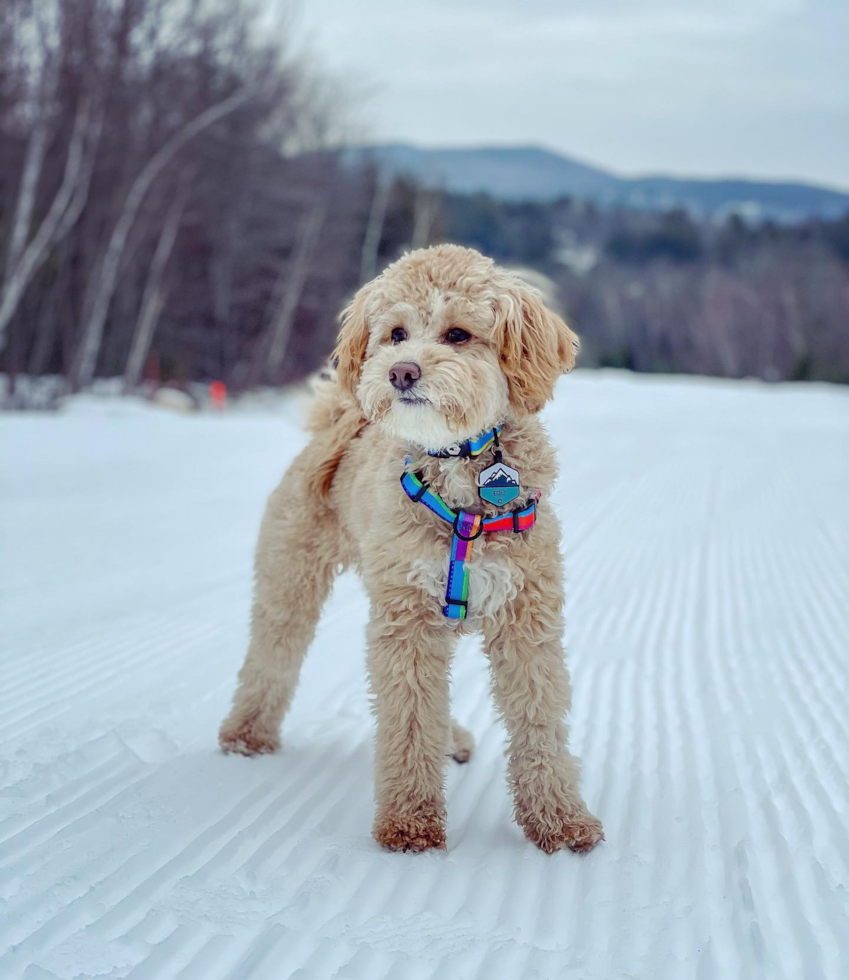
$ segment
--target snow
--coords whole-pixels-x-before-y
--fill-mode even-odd
[[[849,566],[849,391],[821,386],[777,386],[580,372],[564,380],[546,417],[563,462],[555,502],[563,518],[569,588],[569,655],[575,688],[571,743],[584,760],[584,796],[604,821],[608,840],[589,856],[538,853],[513,824],[504,781],[503,738],[489,703],[484,659],[475,640],[462,647],[454,670],[455,713],[477,736],[473,761],[448,770],[448,853],[401,855],[382,852],[370,838],[372,787],[371,727],[364,673],[365,596],[354,577],[340,579],[317,636],[277,756],[249,760],[219,755],[215,740],[245,648],[252,548],[265,497],[304,440],[295,401],[265,401],[232,413],[183,415],[117,398],[77,398],[61,413],[0,416],[0,505],[2,616],[0,714],[0,978],[297,978],[301,980],[539,980],[840,979],[849,960],[849,714]]]

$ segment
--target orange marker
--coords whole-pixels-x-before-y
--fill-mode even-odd
[[[210,383],[209,391],[212,408],[219,411],[223,410],[226,406],[227,396],[227,391],[226,384],[222,381],[216,380]]]

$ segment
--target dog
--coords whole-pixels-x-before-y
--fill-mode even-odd
[[[544,851],[588,851],[604,838],[601,824],[580,798],[578,761],[568,752],[566,718],[572,694],[562,646],[564,604],[559,524],[548,497],[557,472],[554,452],[538,415],[561,374],[573,368],[579,339],[524,280],[473,250],[450,244],[409,252],[358,291],[342,315],[333,376],[320,383],[310,422],[312,438],[270,497],[258,537],[250,643],[231,710],[219,733],[222,750],[248,755],[273,752],[325,599],[339,570],[353,566],[363,578],[370,600],[367,663],[376,724],[374,839],[389,850],[419,851],[446,847],[444,772],[447,756],[464,763],[473,750],[472,736],[449,715],[449,669],[459,635],[481,632],[491,671],[493,697],[509,737],[508,776],[516,820],[527,837]]]

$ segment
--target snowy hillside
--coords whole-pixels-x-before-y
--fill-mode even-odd
[[[462,647],[453,673],[455,715],[474,731],[479,746],[471,762],[448,772],[448,852],[406,856],[381,851],[369,836],[372,802],[371,726],[364,674],[365,596],[354,577],[340,580],[320,628],[277,756],[254,759],[221,756],[215,741],[245,649],[252,548],[265,497],[303,441],[294,402],[217,416],[181,416],[140,404],[81,397],[60,415],[0,416],[0,600],[2,604],[0,722],[0,976],[3,980],[95,977],[320,980],[734,980],[840,980],[849,958],[849,391],[832,389],[579,373],[563,381],[547,418],[563,464],[555,501],[564,521],[568,583],[568,639],[574,684],[573,745],[584,761],[584,798],[604,822],[608,840],[588,856],[541,854],[512,823],[504,779],[503,736],[490,708],[484,658],[474,641]]]

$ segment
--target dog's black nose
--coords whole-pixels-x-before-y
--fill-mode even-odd
[[[400,391],[406,391],[412,388],[421,376],[421,370],[419,365],[414,362],[409,361],[405,362],[397,362],[389,369],[389,378],[392,385]]]

